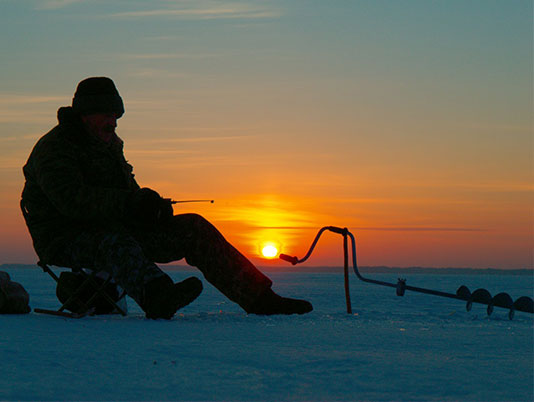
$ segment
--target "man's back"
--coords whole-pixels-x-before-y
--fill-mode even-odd
[[[132,192],[139,188],[133,177],[132,168],[125,160],[122,151],[122,141],[115,136],[114,141],[107,144],[86,132],[77,117],[68,106],[58,110],[59,124],[37,142],[26,164],[23,169],[26,181],[22,195],[23,202],[28,212],[28,226],[39,256],[45,259],[60,248],[64,240],[89,227],[98,227],[103,229],[118,225],[124,216],[125,204]]]

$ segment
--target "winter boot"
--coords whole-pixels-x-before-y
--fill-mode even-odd
[[[194,301],[200,294],[203,288],[202,282],[197,277],[190,277],[181,282],[174,284],[169,276],[165,275],[151,281],[145,285],[144,291],[143,302],[141,306],[145,312],[147,318],[154,319],[162,318],[165,319],[171,319],[178,309],[182,308]]]
[[[266,315],[283,314],[303,314],[313,311],[313,306],[308,301],[281,297],[269,288],[261,295],[257,298],[255,302],[246,308],[245,311],[250,314]]]

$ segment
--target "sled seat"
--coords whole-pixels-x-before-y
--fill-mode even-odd
[[[126,311],[118,303],[125,297],[126,293],[123,290],[120,295],[110,295],[110,288],[112,291],[117,288],[111,281],[111,276],[106,274],[106,278],[102,279],[97,271],[71,268],[71,272],[65,271],[58,277],[54,271],[44,262],[38,260],[37,265],[53,278],[57,284],[56,294],[62,303],[58,310],[54,310],[35,308],[34,312],[38,313],[55,315],[73,318],[79,318],[89,315],[108,313],[116,313],[126,316]],[[71,275],[65,278],[75,279],[74,286],[67,290],[62,290],[60,295],[60,287],[62,282],[65,282],[62,277],[66,273]],[[69,280],[71,284],[74,282]]]

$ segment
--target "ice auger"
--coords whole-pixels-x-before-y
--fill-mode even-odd
[[[495,307],[501,307],[509,310],[509,320],[513,319],[516,310],[529,313],[534,313],[534,303],[531,297],[525,296],[519,298],[513,301],[509,294],[502,292],[493,297],[486,289],[479,288],[472,293],[467,287],[463,285],[459,287],[455,294],[429,289],[406,285],[406,279],[399,278],[397,283],[392,283],[363,277],[360,273],[357,266],[355,237],[347,228],[343,228],[331,226],[326,226],[320,229],[306,255],[300,259],[294,256],[290,256],[285,254],[280,254],[279,258],[288,262],[294,265],[305,262],[310,256],[323,232],[328,231],[339,234],[343,236],[344,261],[344,280],[346,305],[348,314],[352,314],[351,301],[350,301],[348,268],[349,262],[348,239],[350,236],[352,249],[352,261],[353,269],[357,277],[362,281],[379,285],[395,288],[397,296],[404,296],[406,290],[450,298],[461,300],[466,302],[466,310],[470,311],[473,303],[478,303],[487,305],[487,314],[491,315]]]

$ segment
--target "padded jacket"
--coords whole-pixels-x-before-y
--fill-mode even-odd
[[[71,239],[79,233],[89,230],[111,230],[123,227],[127,221],[127,203],[132,193],[140,187],[135,180],[132,167],[126,160],[123,153],[123,141],[116,135],[110,143],[106,143],[85,130],[79,118],[70,107],[63,107],[58,110],[59,124],[41,138],[34,147],[23,170],[25,181],[22,197],[25,218],[36,251],[41,260],[48,261]]]

